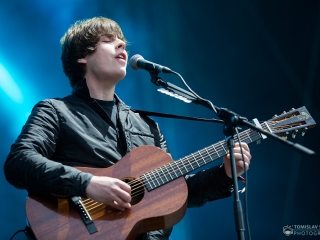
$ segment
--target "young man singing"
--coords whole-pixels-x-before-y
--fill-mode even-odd
[[[64,71],[73,89],[72,94],[63,98],[54,98],[41,101],[35,105],[28,119],[16,141],[12,146],[4,166],[5,174],[8,182],[20,189],[25,189],[31,194],[50,195],[62,197],[82,196],[110,206],[121,211],[131,211],[131,189],[130,185],[119,179],[108,176],[95,176],[77,169],[72,166],[88,166],[97,168],[106,168],[115,164],[124,156],[134,148],[145,145],[157,146],[169,154],[168,146],[156,122],[144,115],[135,112],[123,102],[115,93],[116,84],[125,77],[128,58],[126,50],[126,40],[118,24],[112,20],[102,17],[95,18],[79,21],[69,28],[61,40],[62,51],[61,58]],[[232,190],[231,168],[228,154],[223,159],[223,165],[210,168],[193,175],[185,176],[188,188],[188,207],[199,207],[210,201],[231,196]],[[172,228],[157,230],[140,235],[137,239],[168,239]],[[235,148],[235,156],[238,176],[244,172],[243,163],[239,143]],[[251,157],[248,146],[242,142],[245,166],[248,170]]]

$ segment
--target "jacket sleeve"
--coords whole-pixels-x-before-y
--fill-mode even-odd
[[[170,150],[169,149],[166,141],[162,133],[161,132],[159,127],[157,123],[157,128],[160,134],[159,135],[159,145],[160,145],[159,147],[163,150],[169,154],[170,154]]]
[[[40,101],[33,109],[32,112],[17,139],[12,146],[9,154],[4,165],[4,171],[7,181],[18,189],[25,189],[30,193],[53,194],[53,195],[72,196],[76,195],[85,197],[85,190],[92,177],[90,173],[84,173],[72,167],[63,165],[50,159],[54,156],[55,150],[59,140],[59,117],[50,100]]]
[[[204,170],[200,171],[195,174],[186,176],[186,179],[188,187],[188,202],[187,207],[198,207],[203,206],[206,202],[228,197],[232,194],[233,190],[232,179],[227,176],[223,167],[223,165],[217,166]]]

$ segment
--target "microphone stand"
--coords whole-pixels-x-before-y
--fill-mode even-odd
[[[244,125],[252,129],[261,134],[269,136],[273,139],[293,148],[298,151],[312,157],[315,156],[315,152],[299,144],[295,144],[287,140],[285,140],[258,127],[256,125],[252,124],[245,118],[225,108],[219,108],[213,105],[206,100],[202,99],[198,97],[194,94],[176,86],[168,82],[164,82],[159,76],[158,78],[158,72],[154,72],[150,72],[151,78],[151,82],[158,86],[160,86],[175,94],[179,95],[189,100],[194,103],[202,105],[214,111],[219,118],[224,121],[224,125],[223,132],[226,137],[227,144],[229,149],[233,183],[234,189],[234,210],[235,222],[236,230],[238,235],[238,239],[243,240],[245,239],[244,231],[245,232],[243,216],[242,207],[239,196],[236,167],[234,152],[234,142],[235,129],[239,126]]]
[[[225,109],[220,109],[218,113],[218,115],[221,119],[225,121],[223,132],[226,137],[227,146],[228,146],[230,154],[230,159],[231,165],[232,175],[234,190],[234,207],[235,225],[238,236],[238,239],[242,240],[246,239],[244,234],[245,230],[243,216],[241,201],[239,195],[236,167],[234,152],[234,142],[235,128],[237,127],[238,123],[238,118],[235,118],[234,115]]]

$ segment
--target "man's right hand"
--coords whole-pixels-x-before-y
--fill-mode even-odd
[[[91,180],[86,189],[87,197],[95,201],[99,202],[104,203],[117,209],[123,211],[126,209],[130,209],[131,207],[130,200],[131,202],[131,187],[124,182],[118,179],[109,177],[93,176]]]

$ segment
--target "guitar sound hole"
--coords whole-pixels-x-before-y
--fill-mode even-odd
[[[120,179],[131,186],[131,196],[132,198],[130,204],[133,205],[134,205],[140,202],[144,196],[144,187],[140,179],[138,179],[130,177],[125,177],[127,178]]]

